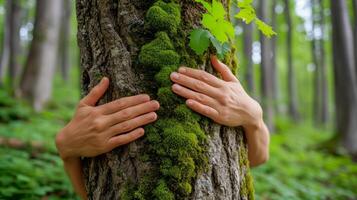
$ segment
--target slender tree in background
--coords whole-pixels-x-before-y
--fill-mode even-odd
[[[150,146],[152,141],[161,141],[167,131],[178,136],[177,141],[181,141],[180,137],[187,134],[176,125],[172,126],[176,119],[168,116],[182,117],[180,123],[186,124],[196,119],[184,117],[191,112],[184,107],[177,107],[176,100],[168,100],[173,97],[169,86],[157,89],[157,83],[152,80],[156,66],[148,65],[148,61],[158,63],[174,62],[174,65],[185,64],[192,67],[197,67],[195,56],[188,45],[188,33],[195,27],[199,26],[203,11],[202,7],[190,0],[179,1],[179,4],[159,1],[153,6],[151,1],[141,0],[137,1],[119,0],[115,2],[107,0],[93,1],[77,0],[76,6],[78,23],[78,42],[80,50],[82,74],[82,88],[85,95],[104,75],[111,80],[110,87],[101,103],[109,102],[121,97],[144,92],[158,98],[165,112],[159,112],[159,121],[146,129],[146,138],[135,142],[98,157],[84,159],[83,164],[87,190],[89,199],[208,199],[249,199],[252,193],[248,176],[249,171],[246,160],[246,148],[243,142],[242,128],[223,127],[205,120],[199,123],[207,135],[207,169],[199,173],[199,162],[191,159],[182,158],[164,157],[168,153],[164,150],[158,155],[154,156],[150,153],[154,149],[165,148],[165,143],[170,142],[179,148],[186,148],[179,145],[190,146],[190,142],[177,143],[174,138],[166,137],[160,145]],[[199,63],[199,67],[209,71],[213,71],[209,63],[208,57],[204,57],[204,61]],[[165,57],[178,55],[182,58],[180,63],[176,63],[175,59],[169,59]],[[164,75],[164,81],[170,85],[168,74]],[[193,178],[188,182],[181,182],[188,176]],[[221,1],[227,7],[228,1]],[[155,130],[161,127],[167,127],[162,130]],[[176,152],[172,148],[167,152]],[[196,132],[201,128],[197,128],[192,132]],[[227,62],[231,67],[234,64]],[[168,110],[169,106],[175,106]],[[174,133],[178,131],[179,135]]]
[[[243,40],[244,50],[243,55],[244,59],[244,66],[246,70],[245,76],[247,84],[247,89],[252,96],[256,97],[255,77],[254,67],[252,57],[253,49],[252,51],[253,39],[253,24],[247,24],[243,23]]]
[[[36,13],[33,38],[20,86],[20,95],[30,100],[35,110],[40,111],[51,96],[53,78],[57,61],[57,54],[60,24],[62,8],[62,1],[52,0],[37,0],[36,5]]]
[[[290,117],[295,121],[298,121],[300,117],[298,106],[298,98],[297,91],[296,78],[293,64],[292,53],[292,45],[293,39],[292,41],[293,35],[292,37],[293,29],[291,16],[290,1],[288,0],[284,0],[285,5],[284,14],[285,12],[285,17],[288,29],[287,32],[287,58],[288,74],[287,78],[288,88],[288,108]]]
[[[271,41],[271,73],[272,83],[273,93],[274,107],[276,113],[282,113],[282,107],[280,104],[281,96],[280,92],[279,81],[278,68],[276,60],[277,56],[277,37],[273,37],[270,41]],[[277,0],[272,0],[271,5],[271,23],[273,30],[277,30],[277,15],[275,11],[276,6],[277,4]]]
[[[347,150],[351,154],[356,157],[357,155],[357,106],[357,92],[354,57],[353,44],[353,36],[351,24],[349,18],[347,6],[345,0],[330,0],[331,6],[331,13],[333,41],[333,53],[334,71],[335,79],[334,77],[335,95],[336,119],[336,130],[342,144]]]
[[[68,81],[69,77],[70,67],[70,47],[71,47],[69,42],[71,30],[70,31],[71,25],[71,19],[72,1],[70,0],[63,0],[63,8],[61,20],[60,36],[59,43],[59,50],[58,63],[61,73],[63,80]]]
[[[11,12],[11,0],[7,0],[6,3],[5,8],[6,6],[6,12],[4,20],[4,32],[1,52],[0,63],[0,86],[3,84],[4,80],[5,71],[8,66],[9,62],[10,48],[9,49],[10,41],[9,43],[10,31],[10,24],[11,16],[10,18]]]
[[[271,42],[260,32],[261,54],[261,82],[262,100],[262,104],[265,115],[265,120],[268,127],[270,131],[274,130],[273,120],[274,118],[274,113],[273,90],[273,82],[271,74],[272,70],[271,67],[271,45],[270,47]],[[265,0],[259,0],[259,9],[258,14],[260,19],[264,21],[268,21],[269,1]]]
[[[21,50],[20,31],[22,19],[22,14],[23,14],[20,0],[11,0],[10,13],[10,26],[9,47],[10,51],[9,58],[9,78],[10,84],[14,91],[15,91],[17,87],[17,83],[19,76],[21,68],[20,62]]]
[[[354,21],[354,47],[355,57],[354,55],[355,59],[355,63],[356,77],[357,75],[357,0],[353,0],[353,4],[354,18],[353,23]]]

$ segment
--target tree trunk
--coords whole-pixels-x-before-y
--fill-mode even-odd
[[[70,44],[69,42],[71,30],[71,15],[72,1],[70,0],[64,0],[63,3],[63,10],[61,20],[60,36],[59,43],[59,57],[58,62],[61,73],[63,80],[67,82],[69,78],[70,66]]]
[[[55,0],[50,1],[48,0],[37,0],[36,7],[36,16],[35,20],[33,40],[31,44],[30,50],[21,82],[20,95],[30,100],[34,108],[38,111],[42,110],[46,102],[50,99],[52,90],[52,84],[57,60],[58,44],[62,2]]]
[[[20,72],[20,57],[21,53],[20,34],[20,32],[22,16],[21,0],[11,0],[10,23],[10,27],[9,46],[10,50],[9,59],[9,78],[10,84],[13,90],[14,91],[15,91],[17,87],[17,83]]]
[[[321,103],[321,113],[320,120],[323,125],[326,125],[329,119],[329,107],[328,103],[329,98],[328,91],[328,82],[327,78],[328,78],[327,72],[325,43],[325,22],[326,24],[325,18],[324,5],[324,1],[322,0],[318,0],[321,6],[319,14],[320,16],[320,25],[322,37],[320,41],[320,65],[321,71],[320,69],[321,77],[321,98],[322,96]]]
[[[4,33],[2,46],[2,50],[0,62],[0,86],[2,85],[4,81],[4,77],[6,69],[8,66],[9,62],[10,48],[9,49],[10,43],[10,24],[11,16],[10,18],[11,12],[11,0],[7,0],[6,3],[6,14],[4,20]]]
[[[355,63],[356,67],[355,65],[356,76],[357,78],[357,0],[353,0],[353,4],[354,18],[354,47],[355,57],[354,55],[355,59]]]
[[[246,74],[245,74],[247,85],[247,89],[252,96],[256,97],[255,79],[255,75],[253,62],[252,57],[253,34],[253,25],[251,24],[245,24],[244,22],[243,26],[244,48],[243,56],[244,54],[244,61],[245,61],[244,65],[246,68]]]
[[[271,52],[270,41],[260,32],[261,54],[261,80],[262,102],[263,108],[265,115],[265,120],[268,127],[271,132],[273,132],[274,128],[273,122],[274,114],[273,90],[273,82],[271,74],[272,69],[271,68]],[[259,16],[263,21],[267,21],[268,11],[269,9],[267,0],[260,0],[259,11]]]
[[[287,37],[287,56],[288,74],[287,79],[288,77],[288,94],[289,100],[288,104],[289,114],[291,118],[295,121],[299,120],[300,116],[298,108],[298,99],[297,90],[296,79],[293,65],[292,54],[292,25],[290,9],[290,4],[289,0],[284,0],[285,4],[285,9],[284,11],[287,24],[288,28]]]
[[[275,112],[282,114],[282,106],[280,105],[281,97],[279,83],[279,77],[278,72],[279,72],[276,60],[277,56],[277,38],[275,35],[271,40],[271,53],[272,51],[271,60],[271,70],[273,94],[274,106]],[[275,11],[276,3],[277,5],[277,0],[272,0],[271,5],[271,11],[272,21],[271,25],[274,30],[277,30],[277,15]]]
[[[353,36],[348,14],[346,2],[343,0],[331,0],[331,17],[333,29],[333,49],[334,71],[335,101],[337,125],[336,133],[339,134],[342,144],[351,155],[357,156],[357,103],[357,94],[355,68],[353,46]]]
[[[83,159],[84,172],[89,199],[248,199],[252,198],[252,189],[243,132],[241,128],[233,128],[223,127],[206,119],[198,120],[182,103],[185,102],[171,93],[168,74],[164,75],[159,84],[157,74],[158,66],[165,65],[162,69],[174,68],[184,64],[213,72],[207,55],[197,58],[189,48],[187,38],[190,31],[194,27],[198,27],[203,10],[201,6],[189,0],[180,1],[179,6],[175,3],[166,4],[162,1],[158,1],[152,6],[153,1],[139,0],[135,1],[121,0],[115,2],[107,0],[93,1],[77,0],[78,42],[80,49],[82,73],[82,88],[84,95],[105,75],[111,80],[110,88],[100,103],[108,102],[121,97],[145,92],[158,99],[161,104],[158,123],[145,127],[146,137],[140,140],[95,158],[87,158]],[[192,146],[192,151],[187,151],[196,137],[191,134],[199,132],[203,133],[196,139],[200,141],[199,146]],[[176,60],[178,55],[182,57],[180,61]],[[206,138],[205,143],[198,138]],[[188,132],[189,127],[196,127]],[[233,63],[226,60],[231,67]],[[228,1],[222,1],[226,6]],[[195,151],[200,156],[196,158]],[[187,140],[186,135],[192,138]],[[201,148],[201,153],[196,151]],[[180,26],[176,23],[181,21]]]

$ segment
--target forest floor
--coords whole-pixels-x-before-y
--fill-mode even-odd
[[[11,98],[4,90],[0,90],[0,199],[75,199],[71,186],[62,167],[62,163],[55,150],[54,139],[55,133],[70,120],[79,97],[78,81],[73,81],[65,84],[58,77],[55,81],[54,98],[46,110],[40,113],[34,113],[27,104]],[[257,199],[275,200],[284,199],[357,199],[357,164],[352,162],[347,156],[331,154],[319,148],[320,144],[332,137],[331,132],[313,128],[308,122],[297,125],[285,120],[277,120],[277,133],[272,136],[270,151],[270,159],[268,163],[252,170],[255,181],[255,187]]]

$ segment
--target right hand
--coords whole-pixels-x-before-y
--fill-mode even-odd
[[[56,145],[60,155],[63,160],[84,156],[85,157],[93,157],[108,152],[117,147],[131,142],[139,138],[144,135],[144,129],[139,127],[155,121],[157,118],[155,111],[159,109],[159,103],[156,101],[150,101],[150,97],[146,94],[129,97],[125,97],[103,105],[95,106],[98,100],[103,96],[109,85],[109,79],[103,78],[100,83],[91,90],[89,94],[80,101],[73,118],[56,136]]]

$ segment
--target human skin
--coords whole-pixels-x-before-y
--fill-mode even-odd
[[[122,98],[100,106],[95,106],[97,102],[105,92],[109,84],[108,78],[103,78],[101,82],[85,97],[79,103],[75,114],[73,118],[56,136],[56,145],[59,153],[64,163],[65,169],[70,178],[76,192],[80,195],[82,199],[87,199],[80,157],[93,157],[110,151],[115,148],[133,141],[143,136],[144,132],[142,126],[154,122],[157,118],[155,111],[159,109],[159,103],[150,99],[146,94]],[[226,65],[220,62],[215,56],[211,56],[211,64],[220,75],[222,80],[204,71],[184,67],[180,67],[178,71],[171,74],[170,77],[173,82],[172,89],[174,93],[187,99],[186,103],[188,107],[222,125],[233,127],[242,126],[244,127],[248,145],[248,157],[251,167],[257,166],[267,161],[269,156],[269,132],[263,120],[263,112],[260,105],[247,94],[238,80]]]

